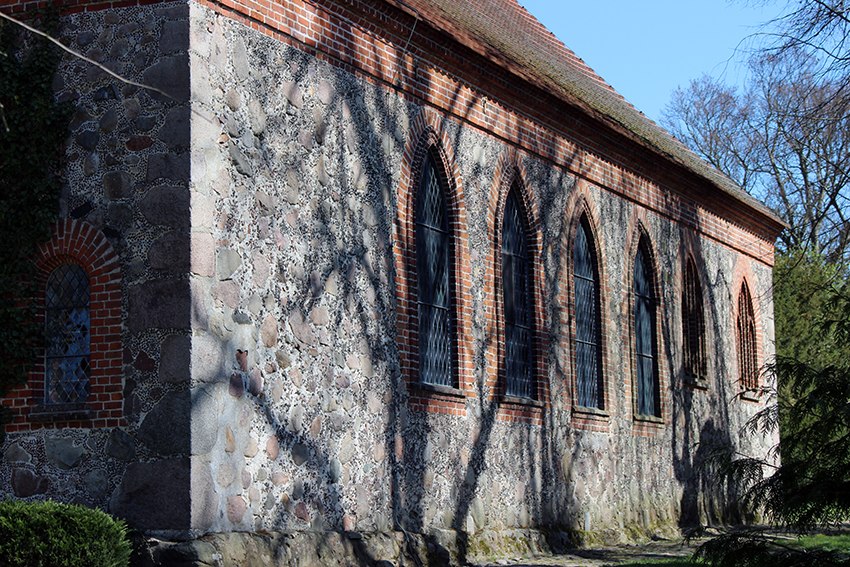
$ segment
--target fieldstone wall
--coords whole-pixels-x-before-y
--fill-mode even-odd
[[[541,425],[501,419],[487,387],[495,332],[488,324],[486,270],[493,239],[486,219],[499,162],[510,148],[494,137],[446,116],[438,120],[443,139],[450,141],[464,189],[471,274],[473,354],[476,397],[466,399],[466,416],[410,411],[398,356],[392,233],[403,166],[401,157],[424,106],[188,1],[73,15],[64,19],[62,39],[126,77],[159,88],[170,96],[119,82],[84,62],[67,56],[56,84],[57,94],[77,107],[67,147],[67,183],[61,213],[93,223],[108,237],[122,263],[125,427],[108,430],[43,430],[11,435],[4,448],[0,489],[18,497],[49,497],[103,507],[151,533],[183,537],[237,531],[384,533],[452,534],[451,552],[462,558],[486,551],[469,548],[503,534],[543,528],[622,536],[664,532],[695,518],[724,520],[730,494],[717,493],[700,463],[711,441],[761,451],[738,437],[739,428],[759,406],[731,399],[737,392],[733,305],[738,293],[733,276],[746,264],[767,360],[772,355],[771,270],[712,240],[695,238],[703,271],[710,358],[707,389],[687,387],[681,377],[681,283],[683,234],[680,226],[596,186],[582,185],[597,227],[605,289],[603,300],[608,414],[601,432],[579,427],[570,402],[571,350],[561,287],[568,284],[569,215],[582,181],[532,154],[519,154],[526,185],[541,214],[548,372],[550,402]],[[631,395],[629,283],[638,221],[651,239],[661,291],[660,365],[665,376],[666,422],[645,432],[634,424]]]
[[[192,146],[192,528],[197,532],[269,529],[387,531],[399,527],[415,532],[443,529],[469,532],[550,526],[593,532],[644,533],[674,529],[683,516],[723,519],[729,494],[717,494],[699,464],[710,441],[738,445],[740,427],[757,406],[731,400],[737,391],[731,306],[737,295],[730,277],[739,262],[752,264],[766,353],[771,354],[770,270],[713,241],[696,239],[705,270],[711,365],[708,389],[687,388],[680,377],[682,228],[592,185],[587,190],[598,217],[608,291],[604,303],[610,362],[606,378],[611,401],[606,432],[574,428],[568,394],[570,349],[560,322],[566,309],[552,292],[546,305],[551,402],[542,426],[501,420],[488,396],[486,353],[493,340],[485,318],[485,268],[491,240],[485,219],[499,157],[509,149],[491,136],[447,118],[439,122],[445,139],[451,140],[464,187],[472,268],[475,380],[481,397],[466,399],[466,417],[409,411],[396,348],[395,295],[391,239],[404,146],[422,106],[194,4],[191,8]],[[630,396],[629,283],[637,218],[652,240],[661,290],[661,365],[667,377],[665,424],[644,435],[636,433]],[[576,178],[530,155],[521,156],[525,179],[542,215],[547,288],[564,284],[568,201],[576,186]]]
[[[121,260],[122,286],[123,399],[126,426],[110,429],[58,429],[48,422],[30,432],[10,434],[3,448],[0,489],[4,495],[22,498],[51,498],[104,508],[127,518],[136,526],[164,530],[186,530],[189,511],[189,460],[188,335],[190,330],[188,273],[189,190],[188,5],[182,1],[147,7],[97,11],[62,18],[61,41],[126,78],[164,91],[168,96],[115,80],[102,69],[66,54],[54,83],[58,98],[75,108],[65,152],[66,161],[60,215],[89,222],[104,234]],[[174,347],[182,342],[186,344],[181,353]]]

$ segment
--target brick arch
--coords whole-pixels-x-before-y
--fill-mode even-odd
[[[686,227],[680,227],[680,245],[679,249],[680,261],[675,264],[676,273],[674,275],[674,282],[681,282],[683,279],[688,259],[692,260],[696,266],[699,283],[703,291],[709,288],[709,277],[705,269],[705,261],[701,250],[703,247],[698,235],[691,229]],[[681,290],[677,287],[676,291],[678,294]]]
[[[607,431],[609,416],[613,408],[614,393],[608,361],[609,340],[607,333],[610,292],[607,282],[607,257],[604,235],[599,222],[600,215],[598,203],[593,196],[584,180],[579,180],[575,189],[571,194],[567,207],[566,217],[569,223],[566,233],[567,241],[562,248],[562,262],[566,267],[560,302],[568,307],[565,311],[568,316],[565,327],[568,331],[561,339],[566,343],[563,351],[569,353],[569,393],[573,424],[580,428]],[[599,334],[602,381],[603,411],[589,411],[578,407],[576,353],[577,335],[575,306],[574,245],[581,220],[586,218],[586,223],[591,233],[596,261],[598,282]]]
[[[641,242],[645,243],[653,275],[653,290],[660,310],[664,300],[663,291],[661,283],[659,258],[655,243],[647,227],[649,224],[644,213],[640,211],[633,216],[629,224],[629,231],[626,243],[624,261],[625,259],[624,273],[628,286],[626,291],[631,297],[634,286],[634,263]],[[632,305],[630,300],[627,308],[631,311]]]
[[[68,261],[73,261],[81,265],[86,271],[90,278],[96,280],[112,273],[121,274],[117,255],[103,233],[87,222],[71,219],[63,219],[55,224],[51,239],[39,246],[39,255],[36,259],[36,265],[41,272],[47,272]],[[105,283],[112,280],[105,280],[98,283]]]
[[[396,216],[393,225],[393,244],[396,272],[397,341],[402,372],[408,388],[409,404],[412,408],[441,413],[464,413],[466,406],[464,397],[474,395],[472,323],[467,318],[472,309],[470,260],[467,217],[463,185],[456,163],[452,144],[441,126],[441,117],[426,108],[415,118],[403,153],[401,177],[398,189]],[[454,357],[456,389],[432,388],[419,383],[418,323],[415,221],[415,203],[425,158],[428,153],[432,156],[436,173],[445,184],[453,256],[452,261],[451,280],[455,334]]]
[[[666,315],[666,307],[661,282],[660,264],[658,253],[648,228],[649,224],[646,212],[641,209],[635,209],[629,223],[624,259],[624,279],[627,284],[624,291],[626,299],[623,303],[625,320],[629,322],[624,328],[623,344],[628,345],[628,362],[630,370],[627,374],[627,398],[630,402],[633,419],[633,433],[640,435],[653,435],[662,429],[669,418],[669,379],[665,365],[661,359],[665,350],[663,330],[663,321]],[[639,417],[637,401],[637,363],[635,323],[634,318],[635,301],[634,286],[634,265],[641,242],[645,244],[645,249],[653,278],[652,285],[656,303],[655,337],[656,341],[656,368],[658,385],[659,415],[657,420],[643,416]]]
[[[543,262],[543,242],[538,204],[531,192],[527,172],[516,151],[510,148],[501,155],[496,165],[494,179],[489,193],[487,223],[491,247],[485,282],[486,291],[491,295],[494,308],[487,311],[489,335],[494,338],[488,352],[488,368],[497,368],[487,376],[488,389],[493,397],[502,402],[498,414],[499,419],[532,421],[542,420],[542,411],[549,401],[548,375],[545,362],[546,356],[544,294],[545,274]],[[502,226],[506,202],[509,192],[516,187],[525,222],[531,260],[532,278],[532,294],[534,327],[533,334],[533,367],[536,392],[534,403],[529,403],[505,397],[504,332],[504,313],[503,309],[501,248],[502,244]]]
[[[732,315],[730,323],[731,336],[735,337],[733,352],[733,365],[731,375],[736,388],[734,391],[741,392],[741,399],[752,401],[759,401],[759,390],[763,384],[762,373],[765,362],[764,345],[763,314],[758,297],[758,290],[754,285],[756,281],[752,268],[753,259],[738,255],[733,272],[730,298]],[[746,391],[741,387],[740,360],[740,352],[737,328],[737,324],[740,313],[739,308],[739,300],[745,284],[747,288],[754,321],[755,335],[755,366],[757,370],[757,386],[755,391],[750,390]]]
[[[542,243],[539,207],[536,200],[530,192],[527,180],[529,176],[526,168],[517,151],[510,147],[501,154],[496,164],[494,178],[489,192],[487,214],[487,224],[492,242],[497,236],[500,243],[501,226],[506,198],[514,183],[518,185],[521,204],[524,210],[528,224],[528,231],[534,236],[535,252],[539,254],[542,250]]]
[[[568,268],[568,275],[572,277],[572,253],[576,232],[583,216],[587,219],[595,244],[600,282],[600,287],[604,287],[605,302],[608,300],[607,293],[606,274],[609,258],[604,233],[600,222],[601,214],[598,202],[592,194],[583,180],[579,180],[576,188],[571,195],[567,208],[566,217],[570,223],[566,232],[568,242],[562,247],[565,263]]]
[[[121,272],[118,256],[102,232],[89,223],[72,219],[62,219],[53,226],[51,239],[40,245],[35,259],[37,292],[36,301],[39,324],[44,322],[44,296],[49,275],[58,267],[65,264],[75,264],[83,268],[88,277],[90,294],[90,362],[91,370],[89,394],[84,403],[56,406],[44,404],[44,352],[40,352],[26,385],[12,392],[4,402],[12,407],[13,419],[7,431],[24,431],[38,427],[116,427],[124,424],[122,393],[123,385],[122,308]]]

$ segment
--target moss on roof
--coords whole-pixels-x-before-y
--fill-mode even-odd
[[[619,130],[633,140],[708,181],[718,189],[751,207],[775,223],[784,226],[784,222],[762,203],[742,190],[736,183],[692,152],[687,147],[629,103],[527,11],[514,0],[387,0],[403,9],[414,12],[420,18],[517,75]]]

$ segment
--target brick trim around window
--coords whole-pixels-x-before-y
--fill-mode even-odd
[[[606,271],[607,259],[604,234],[597,220],[600,216],[598,204],[589,190],[586,182],[579,180],[571,196],[565,217],[569,220],[567,245],[563,247],[562,263],[566,268],[561,287],[559,301],[563,307],[562,329],[568,330],[562,336],[562,349],[568,358],[564,365],[569,371],[568,404],[571,409],[571,421],[576,428],[598,431],[608,431],[610,416],[614,411],[614,397],[610,377],[614,375],[609,364],[609,339],[606,330],[609,325],[608,313],[610,293]],[[577,232],[584,217],[592,237],[597,271],[597,292],[599,356],[600,361],[602,409],[581,407],[578,402],[578,394],[576,348],[577,342],[574,252]]]
[[[549,405],[549,387],[546,360],[547,343],[545,339],[546,317],[543,303],[545,275],[542,259],[542,248],[543,242],[538,205],[529,188],[527,173],[515,149],[509,149],[500,156],[490,193],[487,219],[491,248],[485,275],[485,299],[487,318],[488,336],[493,338],[486,352],[487,367],[486,384],[494,403],[498,404],[497,418],[501,420],[542,423],[543,413]],[[507,196],[516,185],[521,209],[525,216],[531,272],[533,327],[533,358],[532,363],[535,394],[533,399],[515,398],[506,395],[505,345],[502,276],[502,226]]]
[[[765,356],[763,350],[763,321],[762,312],[755,285],[756,280],[752,271],[751,260],[740,255],[733,271],[733,286],[731,290],[731,336],[735,337],[733,368],[731,375],[735,385],[735,391],[739,393],[742,400],[753,402],[760,401],[761,388],[764,383],[761,376],[765,362]],[[741,338],[738,331],[738,323],[741,316],[740,305],[742,290],[746,284],[749,295],[749,305],[752,311],[753,334],[750,338],[754,344],[754,350],[751,354],[752,358],[750,364],[754,366],[754,377],[748,385],[743,382],[741,359]]]
[[[397,199],[397,212],[393,226],[393,243],[396,272],[397,340],[401,370],[407,387],[410,409],[457,415],[466,415],[466,397],[475,397],[472,326],[470,320],[472,307],[471,290],[471,273],[465,200],[462,182],[455,161],[451,142],[440,126],[442,119],[434,112],[426,108],[411,123],[411,133],[405,147]],[[416,197],[422,173],[421,169],[428,151],[435,159],[435,171],[445,185],[453,254],[450,278],[455,335],[453,369],[454,387],[433,386],[421,383],[419,376],[417,281],[417,263],[415,229],[415,215]]]
[[[662,323],[667,314],[661,282],[658,252],[647,228],[649,225],[645,211],[636,209],[630,220],[626,246],[624,273],[627,284],[624,291],[628,299],[622,303],[626,311],[623,315],[629,323],[622,328],[627,334],[623,338],[623,344],[628,345],[628,367],[626,386],[626,399],[629,400],[633,424],[632,430],[634,435],[652,436],[665,426],[668,421],[669,395],[668,387],[669,379],[664,361],[666,349],[663,338]],[[656,416],[643,415],[638,412],[637,385],[638,375],[637,362],[635,316],[634,266],[641,241],[646,243],[645,251],[652,276],[652,286],[655,303],[655,363],[658,410]]]
[[[78,404],[44,405],[45,380],[44,351],[37,353],[37,359],[26,384],[10,393],[2,403],[12,411],[12,420],[7,426],[7,432],[27,431],[40,428],[101,427],[113,427],[125,425],[123,414],[123,374],[121,322],[122,304],[121,273],[117,255],[103,233],[90,224],[79,220],[63,219],[54,224],[51,239],[40,246],[35,262],[38,270],[36,299],[38,323],[43,327],[45,290],[48,277],[53,270],[64,264],[76,264],[83,268],[89,278],[90,300],[90,363],[89,392],[85,401]]]

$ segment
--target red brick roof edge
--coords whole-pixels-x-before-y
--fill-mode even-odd
[[[607,125],[633,141],[704,179],[723,192],[748,206],[776,227],[776,234],[787,224],[765,205],[742,190],[739,185],[698,156],[668,132],[629,103],[531,14],[515,0],[384,0],[389,4],[420,19],[525,81],[550,93]]]

